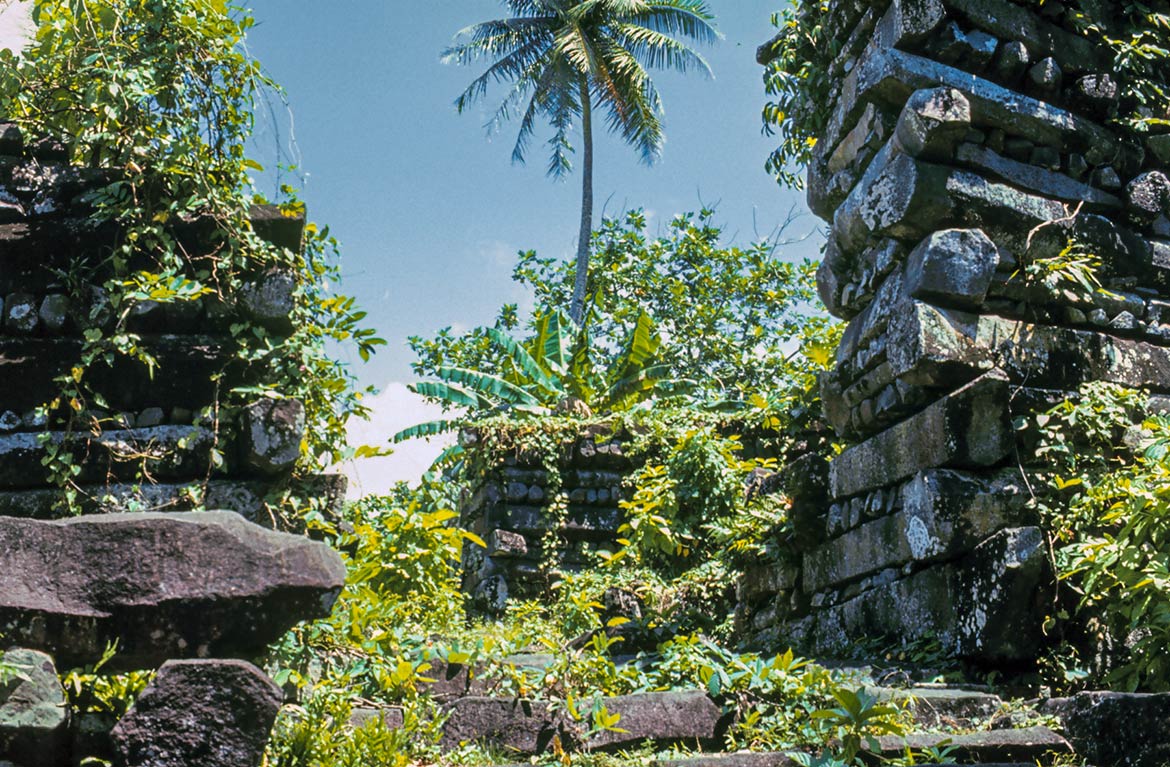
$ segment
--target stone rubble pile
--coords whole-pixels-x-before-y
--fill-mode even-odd
[[[1170,181],[1165,174],[1170,135],[1152,135],[1140,141],[1109,124],[1119,107],[1119,86],[1109,53],[1073,30],[1065,5],[986,0],[836,0],[826,26],[840,52],[829,73],[836,83],[831,121],[816,146],[808,177],[808,203],[831,227],[817,286],[828,309],[849,323],[821,392],[827,420],[851,446],[828,464],[810,457],[792,472],[804,475],[793,493],[796,536],[788,563],[764,579],[748,577],[741,585],[740,625],[762,645],[794,644],[820,657],[849,654],[865,638],[937,639],[951,655],[991,667],[1027,664],[1038,655],[1052,581],[1044,533],[1025,502],[1028,487],[1021,473],[1034,460],[1017,437],[1014,421],[1060,402],[1088,381],[1106,381],[1170,395]],[[1058,264],[1070,245],[1102,261],[1097,276],[1107,291],[1078,290],[1068,281],[1042,279],[1043,264]],[[768,44],[759,51],[762,64],[774,54]]]
[[[237,298],[164,303],[145,301],[115,310],[102,286],[112,275],[107,257],[118,236],[113,227],[97,223],[90,195],[110,174],[70,167],[61,149],[41,143],[27,145],[18,129],[0,124],[0,766],[65,767],[88,757],[109,758],[116,767],[258,767],[284,693],[250,662],[297,622],[327,616],[346,579],[341,557],[324,544],[276,529],[263,498],[288,480],[305,436],[305,409],[296,399],[260,399],[229,423],[218,423],[216,400],[227,388],[261,384],[261,370],[235,357],[232,324],[247,320],[280,337],[292,334],[293,280],[284,272],[257,274]],[[98,673],[160,670],[121,721],[87,711],[72,719],[57,672],[91,669],[105,661]],[[106,400],[70,424],[49,404],[78,365],[87,337],[117,329],[137,334],[156,366],[117,356],[92,364],[85,375]],[[280,247],[299,250],[304,221],[271,208],[254,208],[251,217],[257,234]],[[194,268],[216,248],[209,227],[197,220],[176,225],[176,233]],[[52,456],[64,455],[85,516],[60,519],[62,492]],[[319,497],[335,504],[345,495],[343,479],[323,476],[315,482]]]

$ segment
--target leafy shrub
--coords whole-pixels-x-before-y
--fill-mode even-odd
[[[1048,489],[1037,500],[1053,538],[1054,561],[1061,580],[1071,592],[1077,628],[1071,630],[1074,648],[1078,643],[1077,630],[1088,634],[1079,638],[1084,647],[1070,657],[1096,658],[1092,668],[1064,668],[1064,684],[1093,680],[1126,689],[1170,690],[1170,663],[1162,650],[1170,639],[1170,446],[1170,421],[1164,416],[1150,416],[1145,396],[1112,384],[1095,383],[1083,387],[1077,400],[1065,402],[1037,419],[1041,435],[1037,455],[1052,468],[1042,474]]]

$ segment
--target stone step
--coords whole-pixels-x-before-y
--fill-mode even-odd
[[[916,751],[932,748],[953,748],[952,757],[959,764],[1023,763],[1036,764],[1051,763],[1055,758],[1072,755],[1074,751],[1068,741],[1047,727],[1033,727],[1019,730],[1009,729],[954,735],[942,733],[921,733],[904,736],[884,736],[878,739],[880,752],[869,757],[895,758],[902,755],[907,748]]]
[[[75,483],[90,484],[109,481],[140,481],[144,477],[160,480],[192,480],[206,476],[211,469],[210,456],[217,439],[211,430],[200,426],[167,425],[140,429],[106,431],[94,439],[85,434],[50,432],[46,442],[41,434],[28,432],[0,435],[0,489],[42,488],[52,480],[46,464],[50,447],[73,453],[71,463],[76,472],[71,478]]]

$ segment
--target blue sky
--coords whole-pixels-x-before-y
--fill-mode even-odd
[[[330,14],[312,13],[308,5],[281,0],[253,0],[250,5],[258,23],[249,36],[249,50],[285,88],[292,115],[278,114],[275,126],[262,125],[259,150],[266,160],[294,134],[311,218],[329,226],[342,243],[343,291],[355,296],[388,344],[368,365],[354,367],[362,382],[380,387],[410,380],[407,335],[430,335],[448,324],[460,330],[491,322],[501,303],[526,301],[509,277],[518,249],[535,249],[543,256],[568,257],[573,253],[579,212],[579,173],[560,184],[543,176],[547,157],[535,142],[526,167],[510,163],[514,126],[488,140],[482,127],[500,92],[494,90],[477,110],[457,116],[452,101],[480,69],[441,64],[439,54],[459,28],[505,14],[498,0],[338,0]],[[596,208],[614,214],[626,207],[644,207],[660,225],[676,213],[715,203],[729,240],[747,242],[769,234],[803,196],[780,189],[762,168],[774,140],[761,135],[759,115],[764,96],[754,48],[773,33],[768,19],[784,0],[711,0],[724,41],[702,51],[715,73],[714,80],[661,72],[655,78],[665,101],[667,142],[663,158],[653,167],[642,166],[633,150],[608,136],[597,143]],[[791,259],[816,254],[816,238],[784,251]],[[804,233],[818,226],[807,214],[790,231]]]

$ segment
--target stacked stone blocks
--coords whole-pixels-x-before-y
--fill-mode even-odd
[[[293,398],[263,398],[243,408],[236,422],[219,423],[217,400],[232,387],[264,384],[261,372],[233,357],[232,324],[251,322],[282,338],[292,333],[293,275],[277,270],[253,275],[238,296],[174,303],[142,302],[116,310],[102,286],[113,276],[109,258],[118,233],[96,215],[90,195],[113,175],[69,166],[61,149],[43,143],[26,146],[19,129],[0,124],[0,764],[22,767],[66,767],[89,757],[109,758],[116,767],[258,766],[284,693],[251,663],[297,621],[327,616],[345,581],[345,567],[329,546],[270,528],[279,526],[264,504],[265,495],[286,483],[299,457],[306,427],[304,406]],[[99,666],[104,673],[160,669],[150,685],[121,721],[86,711],[72,718],[57,672]],[[71,422],[61,417],[61,378],[76,375],[88,333],[112,333],[117,326],[137,335],[157,365],[114,355],[94,363],[86,375],[105,400],[92,402]],[[252,210],[255,232],[278,246],[299,250],[304,219],[287,217],[273,207]],[[175,234],[192,261],[215,256],[208,224],[193,219],[176,225]],[[81,509],[66,509],[51,457],[62,450]],[[323,476],[317,483],[323,501],[339,501],[344,483]]]
[[[1035,461],[1018,437],[1015,422],[1061,401],[1089,381],[1103,381],[1170,394],[1170,184],[1163,172],[1168,138],[1150,135],[1143,143],[1109,124],[1117,112],[1119,90],[1108,53],[1074,32],[1064,9],[1000,0],[840,0],[831,6],[828,28],[842,50],[831,69],[838,85],[829,126],[818,142],[808,176],[808,203],[831,227],[817,286],[827,308],[848,323],[833,369],[821,383],[826,418],[850,447],[828,465],[811,458],[795,469],[821,478],[794,492],[795,562],[765,587],[744,580],[740,622],[760,643],[794,642],[821,656],[847,654],[866,638],[937,639],[949,653],[978,663],[1003,666],[1030,662],[1039,651],[1052,585],[1045,534],[1027,503],[1027,470]],[[1037,277],[1037,264],[1058,263],[1070,246],[1098,258],[1104,291],[1086,291]]]

